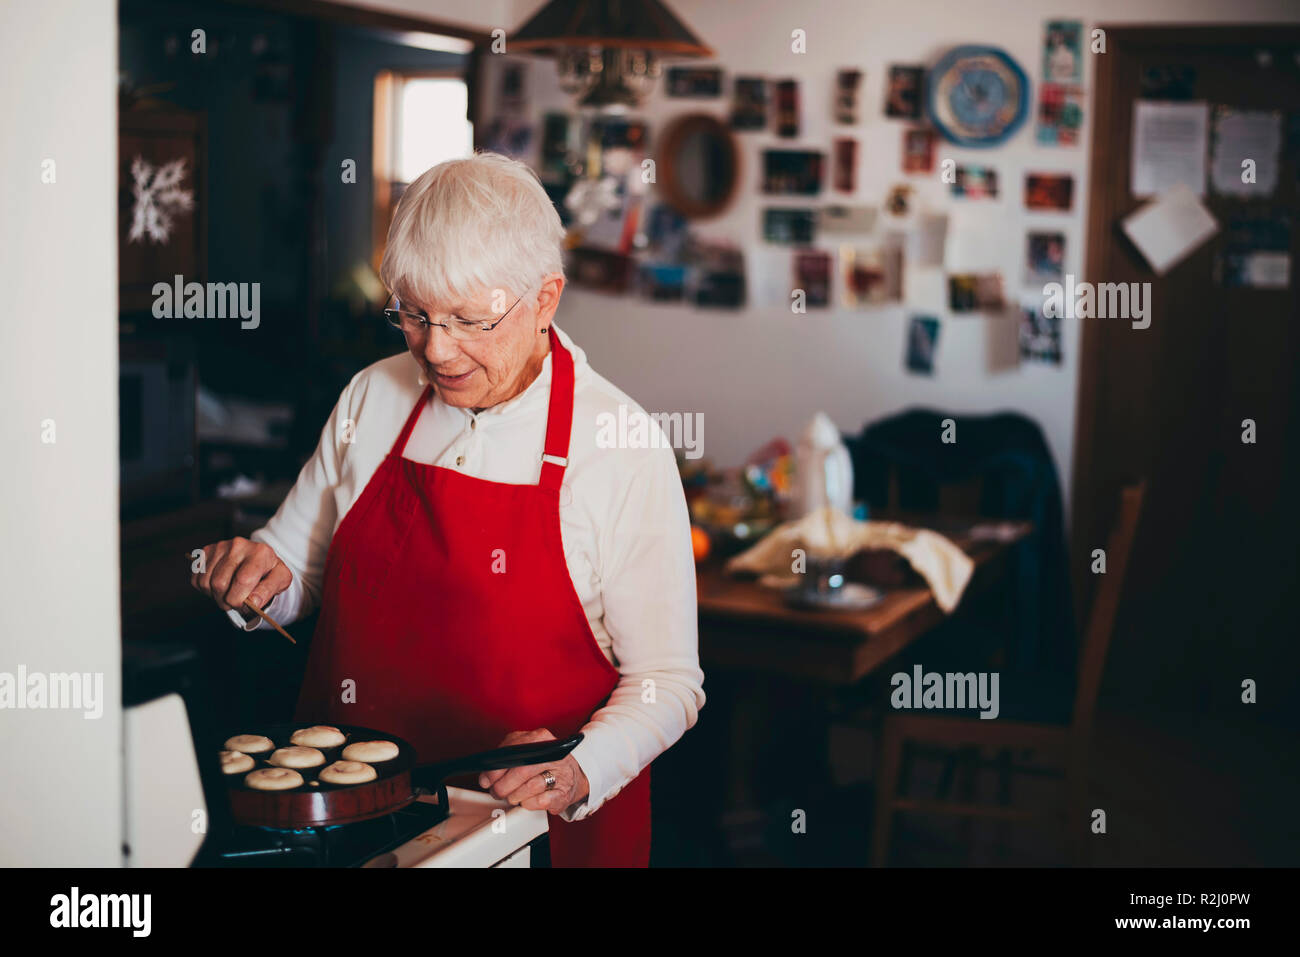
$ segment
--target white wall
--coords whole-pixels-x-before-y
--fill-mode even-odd
[[[0,5],[0,63],[6,64],[0,106],[0,286],[4,291],[0,333],[0,431],[6,464],[0,472],[0,672],[101,672],[107,705],[102,719],[87,720],[77,711],[0,709],[0,864],[112,866],[121,862],[120,661],[117,498],[116,5],[98,0],[21,3],[8,0]],[[54,159],[55,183],[42,183],[42,162]],[[42,443],[42,422],[54,419],[54,444]]]
[[[371,8],[385,12],[455,24],[488,32],[497,27],[509,32],[522,23],[522,16],[517,14],[510,0],[337,0],[350,6]]]
[[[795,5],[782,0],[669,0],[669,5],[715,52],[725,71],[723,99],[667,99],[657,92],[642,112],[654,137],[672,116],[699,110],[725,116],[730,108],[730,77],[746,74],[800,80],[801,136],[785,141],[768,132],[739,132],[743,169],[738,199],[726,215],[701,226],[701,230],[738,241],[746,251],[751,293],[761,273],[790,273],[791,253],[761,241],[761,208],[770,205],[800,206],[842,201],[829,187],[818,199],[764,197],[759,191],[761,149],[792,146],[830,150],[833,136],[854,135],[860,140],[856,201],[877,205],[892,184],[908,182],[917,187],[921,207],[950,212],[950,238],[959,233],[972,242],[949,245],[951,269],[1001,269],[1010,299],[1024,291],[1022,263],[1026,232],[1039,228],[1060,229],[1067,237],[1066,271],[1083,277],[1089,138],[1074,148],[1038,147],[1032,117],[1005,145],[987,150],[959,149],[940,141],[936,158],[991,165],[999,172],[1000,196],[996,201],[953,199],[937,176],[905,177],[900,170],[901,134],[908,123],[883,116],[884,79],[890,64],[933,63],[949,47],[970,42],[1001,46],[1026,69],[1036,107],[1045,20],[1080,18],[1088,29],[1100,23],[1191,23],[1297,20],[1300,6],[1286,0],[1089,0],[1030,0],[966,3],[914,0],[901,4],[830,0]],[[1074,437],[1079,331],[1077,320],[1064,322],[1062,366],[1002,367],[1001,357],[1015,354],[1016,321],[901,307],[811,310],[806,318],[792,315],[787,305],[755,305],[734,314],[609,296],[571,287],[564,295],[560,323],[586,350],[595,368],[653,411],[702,411],[705,419],[705,454],[721,465],[734,464],[775,434],[792,438],[816,409],[826,410],[842,430],[856,432],[865,422],[915,404],[966,413],[1010,409],[1038,420],[1048,438],[1068,495]],[[1058,216],[1023,209],[1023,173],[1028,170],[1069,172],[1076,177],[1074,212]],[[906,374],[902,366],[906,318],[917,311],[940,315],[942,325],[933,379]],[[865,70],[858,127],[833,126],[830,109],[836,71],[851,67]],[[529,75],[535,113],[567,106],[549,62],[535,61]],[[1093,63],[1085,64],[1085,126],[1090,128]],[[537,0],[515,0],[515,26],[541,5]],[[807,54],[790,53],[791,30],[807,33]]]

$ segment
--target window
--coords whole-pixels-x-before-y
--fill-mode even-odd
[[[377,272],[381,261],[392,214],[406,186],[430,167],[449,159],[471,156],[473,149],[473,125],[468,119],[468,86],[461,74],[444,74],[383,72],[376,76],[374,102],[374,251],[372,263]]]
[[[397,180],[407,184],[431,167],[446,160],[468,156],[473,152],[472,124],[467,120],[468,95],[466,83],[462,79],[420,78],[402,83],[397,106],[395,149]]]

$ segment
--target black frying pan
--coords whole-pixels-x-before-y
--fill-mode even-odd
[[[276,791],[257,790],[244,784],[245,772],[226,776],[232,815],[236,824],[284,829],[340,825],[371,819],[397,811],[423,795],[436,793],[444,813],[448,805],[445,780],[459,775],[563,760],[584,737],[580,732],[564,739],[510,746],[425,765],[416,765],[416,749],[402,738],[380,731],[354,726],[336,726],[347,737],[343,745],[321,749],[326,763],[316,768],[296,769],[305,781],[298,788]],[[341,758],[341,753],[351,742],[387,740],[399,745],[399,754],[385,762],[371,762],[377,773],[376,780],[354,785],[329,784],[318,779],[319,770]],[[277,724],[257,732],[271,739],[276,748],[290,746],[290,735],[308,724]],[[270,750],[260,755],[249,755],[256,761],[253,770],[269,767]]]

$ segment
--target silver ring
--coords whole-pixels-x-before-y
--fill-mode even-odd
[[[552,771],[548,769],[549,770],[544,771],[542,776],[547,790],[555,789],[556,779]]]

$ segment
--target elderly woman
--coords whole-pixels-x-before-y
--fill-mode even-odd
[[[585,739],[561,762],[490,772],[478,783],[512,804],[548,811],[554,865],[646,865],[650,838],[649,765],[695,723],[705,699],[698,660],[694,568],[687,508],[671,448],[608,449],[596,443],[598,415],[641,409],[588,365],[583,350],[554,325],[562,291],[562,225],[532,170],[498,154],[483,153],[429,169],[405,191],[392,222],[380,275],[393,296],[385,315],[405,338],[407,351],[364,368],[344,389],[313,455],[273,519],[252,535],[206,546],[206,571],[192,582],[245,625],[237,611],[248,599],[282,622],[321,609],[295,719],[384,728],[412,742],[423,762],[582,732]]]

